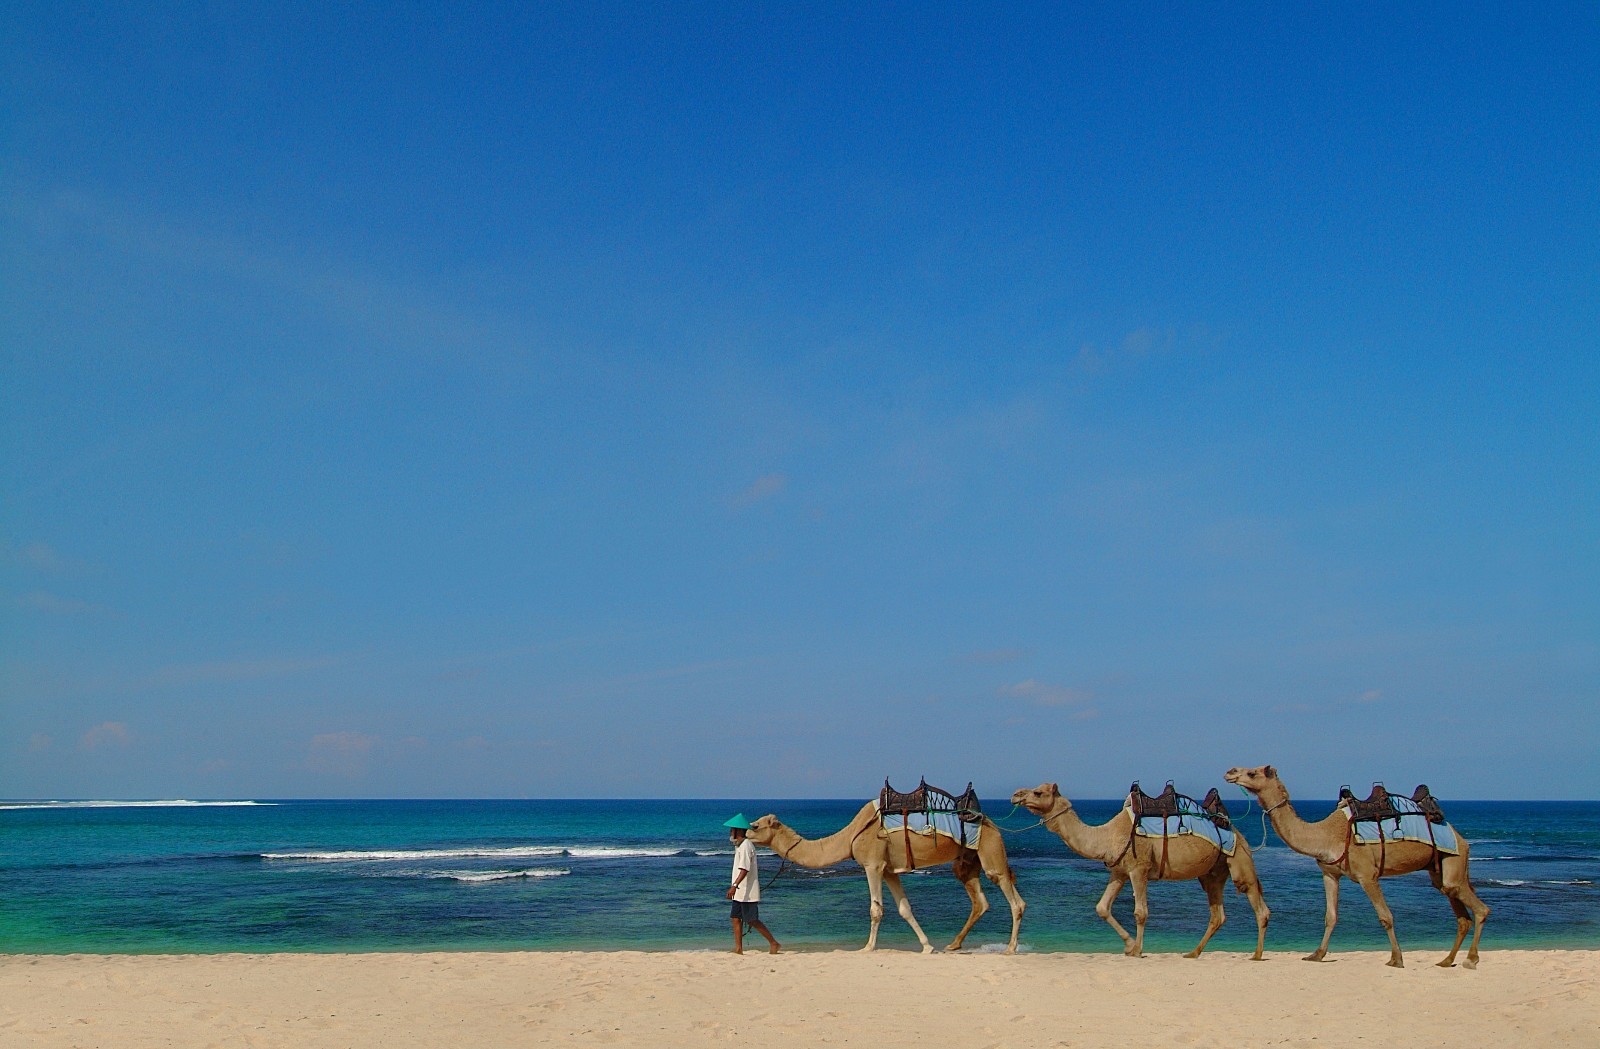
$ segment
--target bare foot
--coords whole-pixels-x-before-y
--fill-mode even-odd
[[[780,944],[774,941],[770,946],[769,953],[774,955],[780,953]]]

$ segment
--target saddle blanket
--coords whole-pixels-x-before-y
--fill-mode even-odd
[[[880,823],[884,831],[904,831],[908,820],[910,833],[925,835],[942,834],[975,849],[980,836],[981,824],[975,823],[963,824],[955,812],[930,812],[913,812],[906,816],[896,813],[880,813]]]
[[[1135,821],[1134,832],[1142,837],[1161,838],[1168,835],[1193,834],[1204,838],[1219,848],[1225,855],[1233,856],[1236,845],[1235,830],[1220,828],[1204,815],[1199,804],[1188,798],[1179,798],[1180,814],[1174,817],[1145,817]],[[1124,811],[1132,821],[1131,806],[1125,806]]]
[[[1399,795],[1390,795],[1391,803],[1404,815],[1374,821],[1362,820],[1354,822],[1354,841],[1365,844],[1383,841],[1407,840],[1432,845],[1442,852],[1454,855],[1460,851],[1454,832],[1447,824],[1431,824],[1414,801]],[[1341,805],[1338,810],[1349,818],[1348,809]]]

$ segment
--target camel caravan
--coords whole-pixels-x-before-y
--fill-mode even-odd
[[[1085,823],[1053,782],[1013,793],[1013,812],[1023,808],[1039,821],[1024,828],[1003,828],[985,815],[971,784],[959,796],[921,782],[913,792],[895,791],[886,779],[883,790],[839,830],[823,838],[805,839],[770,813],[750,823],[749,839],[799,867],[825,868],[853,859],[865,872],[870,898],[870,931],[864,951],[875,950],[883,914],[882,887],[887,884],[899,911],[927,954],[935,949],[914,915],[900,877],[912,871],[948,865],[972,902],[969,917],[945,951],[959,950],[976,923],[990,908],[979,874],[999,886],[1010,908],[1011,930],[1005,954],[1016,953],[1025,904],[1008,860],[1003,835],[1042,827],[1056,834],[1072,852],[1105,865],[1109,880],[1094,910],[1121,938],[1126,956],[1141,957],[1148,911],[1147,888],[1150,881],[1198,881],[1206,896],[1210,917],[1200,941],[1184,957],[1197,959],[1225,920],[1222,896],[1229,880],[1254,911],[1257,938],[1252,960],[1262,960],[1269,914],[1250,848],[1214,786],[1201,802],[1176,792],[1170,781],[1158,796],[1148,796],[1135,781],[1119,814],[1101,825]],[[1434,886],[1447,897],[1458,922],[1455,942],[1439,966],[1452,967],[1469,930],[1473,936],[1463,965],[1475,969],[1483,923],[1490,912],[1470,886],[1468,841],[1449,824],[1426,786],[1419,786],[1411,799],[1388,794],[1379,784],[1364,802],[1344,788],[1333,813],[1312,824],[1298,817],[1274,766],[1230,769],[1223,778],[1247,791],[1288,847],[1313,858],[1322,872],[1326,899],[1325,930],[1321,945],[1304,960],[1324,961],[1337,918],[1340,880],[1348,876],[1368,894],[1391,944],[1390,966],[1404,967],[1391,912],[1379,883],[1382,878],[1427,870]],[[1135,930],[1131,935],[1112,913],[1113,902],[1129,883],[1133,885]]]

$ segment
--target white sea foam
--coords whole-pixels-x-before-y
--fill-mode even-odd
[[[1008,944],[996,942],[984,944],[968,949],[962,953],[983,954],[1003,954],[1008,948]],[[1031,953],[1035,948],[1025,944],[1019,944],[1017,953]]]
[[[652,847],[640,848],[596,846],[567,847],[565,854],[574,858],[649,858],[677,856],[685,850],[673,847]]]
[[[0,803],[0,810],[56,809],[111,808],[176,807],[221,807],[272,806],[278,803],[247,800],[231,800],[201,801],[182,799],[165,800],[90,800],[15,802]]]
[[[263,853],[263,860],[314,862],[390,862],[450,859],[552,858],[595,859],[658,858],[678,856],[684,850],[669,847],[580,846],[539,845],[490,848],[425,849],[407,850],[352,850]]]
[[[388,862],[475,858],[545,858],[563,856],[566,850],[559,846],[523,846],[521,847],[402,850],[360,850],[263,853],[261,859],[312,862]]]
[[[407,868],[370,874],[369,877],[399,878],[414,878],[432,880],[450,880],[471,883],[484,883],[504,880],[552,878],[571,874],[570,869],[552,868],[532,868],[501,870],[445,870],[414,868]]]
[[[480,883],[514,879],[531,879],[557,877],[571,874],[570,870],[550,868],[535,868],[531,869],[508,871],[442,871],[429,875],[430,877],[447,878],[458,881],[472,883]]]

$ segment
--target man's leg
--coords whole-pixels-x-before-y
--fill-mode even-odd
[[[734,941],[734,953],[739,954],[743,954],[743,949],[742,944],[744,932],[744,923],[738,918],[732,918],[731,922]]]
[[[780,945],[773,936],[761,920],[754,920],[749,923],[751,928],[764,937],[769,943],[769,953],[775,954],[779,953]]]

